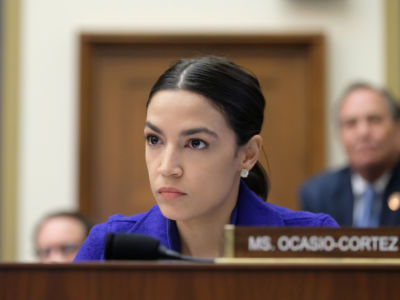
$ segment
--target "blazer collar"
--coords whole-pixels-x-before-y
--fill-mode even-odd
[[[274,208],[274,206],[270,204],[265,202],[261,199],[241,180],[240,184],[238,200],[236,205],[231,215],[231,224],[235,225],[254,226],[283,226],[284,224],[283,220],[278,212]]]
[[[241,226],[283,226],[284,223],[279,213],[275,211],[274,206],[261,200],[254,192],[249,189],[245,183],[242,180],[240,183],[238,200],[235,207],[232,212],[230,220],[230,224]],[[181,247],[178,230],[175,221],[167,219],[163,216],[157,204],[151,209],[150,213],[146,214],[135,227],[135,232],[152,236],[159,239],[162,244],[168,248],[179,252]]]

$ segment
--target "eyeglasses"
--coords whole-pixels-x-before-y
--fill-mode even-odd
[[[79,250],[80,246],[80,244],[62,244],[62,245],[44,248],[40,248],[36,249],[36,256],[42,259],[48,258],[51,254],[57,252],[64,256],[68,256],[73,254]]]

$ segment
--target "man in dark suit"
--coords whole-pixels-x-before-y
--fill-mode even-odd
[[[310,179],[303,184],[300,190],[300,197],[302,209],[314,212],[323,212],[331,215],[341,226],[370,227],[400,225],[400,111],[396,102],[388,92],[363,83],[352,84],[341,97],[337,113],[340,139],[348,157],[349,165],[345,168],[339,170],[325,172]]]

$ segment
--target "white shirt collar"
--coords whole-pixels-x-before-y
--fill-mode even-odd
[[[356,173],[352,173],[351,178],[352,187],[353,193],[356,197],[362,195],[366,188],[368,184],[371,184],[363,178],[360,174]],[[392,171],[387,171],[389,172],[386,172],[372,184],[374,188],[377,193],[382,193],[387,185],[390,178],[391,172]]]

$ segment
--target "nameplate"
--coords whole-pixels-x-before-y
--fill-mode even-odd
[[[250,257],[254,258],[271,257],[355,257],[394,258],[400,258],[400,228],[389,227],[373,228],[308,228],[286,227],[241,227],[230,225],[225,225],[225,257]]]

